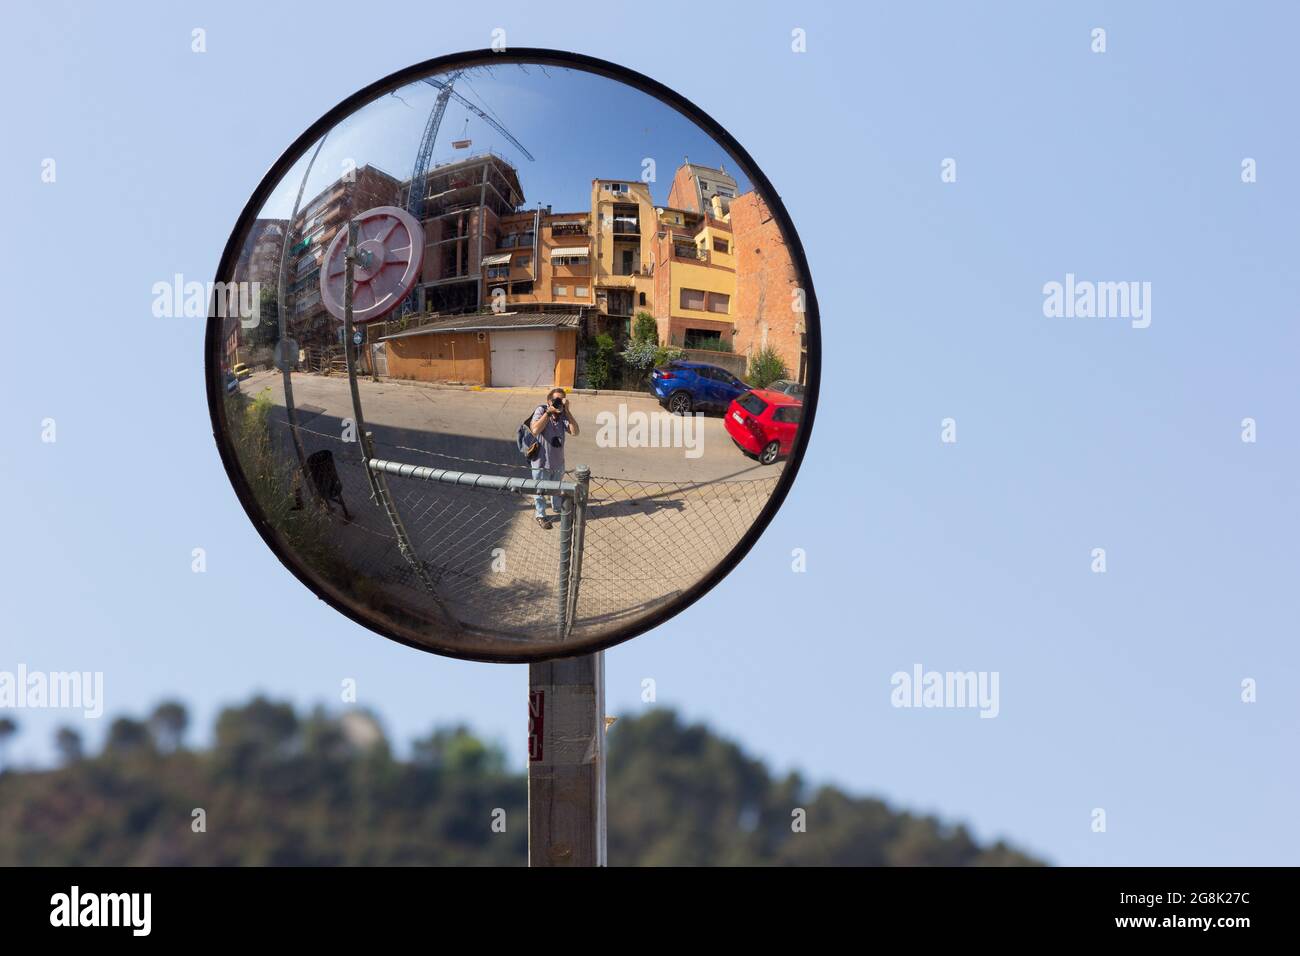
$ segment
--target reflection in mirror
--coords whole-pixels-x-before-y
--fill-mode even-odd
[[[803,282],[772,208],[722,146],[686,116],[633,86],[580,69],[507,63],[442,71],[383,94],[345,117],[294,159],[253,218],[239,224],[238,254],[215,309],[220,436],[252,510],[283,555],[329,596],[381,631],[432,650],[482,658],[553,656],[570,645],[632,632],[673,604],[730,555],[767,507],[796,444],[809,377],[808,340],[816,321],[803,307]]]

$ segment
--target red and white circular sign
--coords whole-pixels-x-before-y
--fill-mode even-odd
[[[424,233],[416,219],[404,210],[390,205],[370,209],[354,217],[358,224],[356,258],[354,262],[353,323],[362,323],[383,318],[403,301],[418,281],[424,253]],[[326,309],[338,319],[344,316],[345,253],[348,231],[345,223],[327,248],[321,267],[321,297]]]

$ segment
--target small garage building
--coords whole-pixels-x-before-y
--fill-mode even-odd
[[[482,314],[435,320],[419,327],[379,338],[386,350],[387,374],[399,378],[500,387],[543,387],[558,385],[569,388],[574,386],[577,332],[581,321],[578,313],[538,313]]]

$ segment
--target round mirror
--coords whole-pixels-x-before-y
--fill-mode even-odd
[[[338,106],[295,141],[253,193],[226,248],[214,288],[206,342],[207,387],[216,439],[233,485],[263,538],[295,575],[334,607],[385,636],[433,652],[482,660],[525,661],[596,651],[648,629],[694,602],[742,558],[785,497],[808,439],[816,398],[820,352],[816,305],[801,245],[773,188],[742,148],[716,123],[664,86],[608,63],[549,51],[519,51],[433,60],[378,82]]]

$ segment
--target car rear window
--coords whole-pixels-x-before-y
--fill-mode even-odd
[[[753,392],[749,392],[736,399],[738,405],[754,416],[759,416],[767,407],[767,403],[753,393]]]

